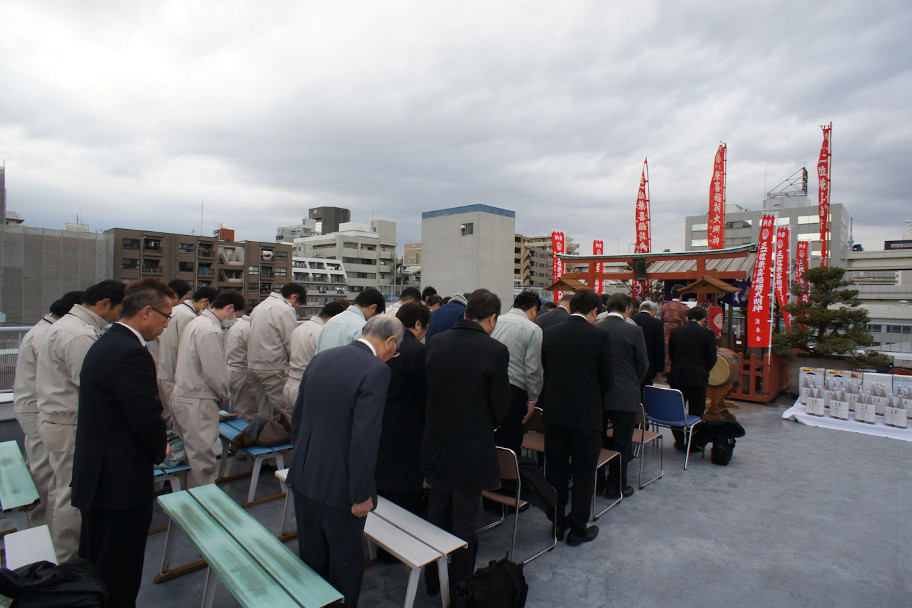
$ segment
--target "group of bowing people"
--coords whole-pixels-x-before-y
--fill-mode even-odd
[[[607,300],[607,318],[595,323],[604,306],[599,295],[585,289],[563,299],[554,311],[539,315],[541,301],[534,292],[522,292],[503,316],[499,297],[485,289],[453,296],[441,305],[434,289],[407,288],[389,309],[378,289],[364,289],[353,302],[335,301],[301,324],[295,309],[306,301],[306,289],[291,282],[245,313],[246,301],[238,291],[201,287],[192,292],[184,281],[156,282],[157,293],[168,293],[167,310],[144,306],[145,319],[163,317],[142,343],[152,357],[162,421],[183,440],[190,469],[189,488],[215,482],[219,408],[227,408],[246,420],[280,411],[291,415],[295,448],[288,480],[296,500],[300,556],[346,596],[346,604],[357,604],[363,570],[360,540],[365,515],[375,506],[378,492],[468,542],[468,547],[452,555],[450,584],[472,575],[477,547],[475,529],[482,491],[501,486],[496,444],[519,453],[524,425],[536,407],[542,407],[546,435],[547,481],[555,491],[543,500],[550,518],[557,503],[556,533],[572,547],[595,539],[599,529],[587,523],[598,449],[608,445],[623,454],[601,491],[610,496],[633,493],[626,480],[635,407],[639,407],[640,388],[664,368],[664,349],[645,342],[640,326],[622,323],[633,314],[632,299],[619,293]],[[75,556],[85,529],[71,495],[80,375],[87,351],[109,325],[120,319],[126,286],[116,281],[104,281],[84,291],[65,294],[23,339],[16,371],[15,410],[25,432],[28,464],[43,500],[31,514],[32,524],[49,523],[59,561]],[[430,575],[427,591],[436,592],[436,576]],[[609,421],[616,428],[612,439],[604,435]],[[324,415],[335,410],[350,412],[346,417]]]

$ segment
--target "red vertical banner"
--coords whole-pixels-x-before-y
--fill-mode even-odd
[[[604,249],[604,242],[600,240],[593,240],[593,255],[603,255]],[[601,294],[603,293],[603,282],[601,278],[596,278],[593,288],[596,293]],[[603,263],[599,261],[595,263],[595,273],[603,273]]]
[[[553,277],[555,282],[560,279],[564,269],[563,261],[558,258],[557,254],[562,254],[565,250],[565,236],[563,232],[552,232],[553,271]],[[555,302],[559,302],[563,295],[563,291],[554,291]]]
[[[648,188],[648,166],[647,161],[645,158],[641,178],[636,204],[635,224],[636,230],[636,240],[635,253],[648,253],[651,249],[651,237],[650,214]]]
[[[788,304],[789,296],[788,288],[789,270],[789,248],[790,232],[788,227],[779,227],[776,231],[775,277],[774,282],[774,287],[776,296],[780,309]],[[784,322],[787,330],[791,331],[791,315],[783,309],[782,313]]]
[[[715,250],[724,248],[725,236],[725,199],[726,177],[726,160],[727,144],[721,143],[715,157],[713,175],[709,191],[708,238],[709,249]]]
[[[809,269],[809,253],[810,245],[809,241],[800,240],[797,242],[796,261],[796,281],[802,290],[802,294],[799,298],[800,302],[807,303],[809,300],[808,287],[807,283],[803,278],[803,273]]]
[[[770,343],[770,279],[773,260],[772,256],[774,244],[775,216],[771,215],[763,215],[761,224],[760,235],[748,301],[748,313],[747,317],[748,331],[748,347],[768,347]]]
[[[821,259],[821,266],[827,265],[829,250],[829,219],[831,168],[831,137],[832,123],[821,127],[823,131],[823,141],[817,166],[819,182],[818,192]]]

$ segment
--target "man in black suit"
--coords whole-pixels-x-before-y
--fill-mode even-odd
[[[610,438],[603,435],[606,447],[621,454],[620,459],[611,460],[605,495],[612,499],[631,496],[635,490],[627,484],[627,465],[633,454],[632,441],[637,412],[641,406],[641,381],[648,367],[647,355],[642,329],[626,320],[633,310],[633,299],[625,294],[617,293],[611,295],[606,302],[607,316],[595,325],[608,332],[611,341],[613,384],[604,404],[604,419],[606,428],[609,421],[613,424],[613,432]]]
[[[469,547],[453,553],[450,569],[450,579],[452,586],[473,573],[477,548],[475,521],[482,491],[500,487],[500,471],[495,447],[494,432],[508,410],[511,400],[511,392],[508,374],[509,351],[507,347],[490,337],[501,308],[500,298],[485,289],[478,289],[469,296],[466,308],[466,318],[456,322],[452,329],[436,335],[427,348],[426,375],[428,388],[427,419],[422,447],[421,464],[430,489],[428,520],[468,542]],[[429,574],[428,589],[434,592],[433,574]]]
[[[156,379],[155,363],[145,344],[154,339],[167,327],[172,307],[173,290],[157,279],[146,279],[127,286],[120,319],[90,347],[85,357],[80,376],[79,401],[72,483],[72,505],[81,511],[82,517],[79,556],[90,560],[109,589],[108,607],[134,607],[141,580],[147,533],[151,521],[154,496],[153,467],[167,456],[166,432]]]
[[[567,542],[571,547],[593,540],[598,534],[598,526],[588,526],[595,468],[602,443],[603,425],[603,404],[612,384],[611,340],[608,333],[593,326],[600,303],[599,295],[587,289],[576,293],[571,300],[569,320],[544,330],[542,355],[544,374],[543,405],[546,441],[547,478],[558,494],[558,535],[562,537],[565,529],[570,527]],[[571,472],[573,480],[571,511],[565,515]]]
[[[429,326],[431,315],[429,308],[420,302],[412,301],[401,306],[395,314],[405,328],[404,337],[397,356],[386,362],[391,371],[391,378],[383,415],[381,436],[376,468],[376,484],[379,494],[416,514],[423,515],[421,495],[424,479],[420,466],[420,456],[427,400],[427,386],[425,376],[425,347],[421,342]]]
[[[694,307],[687,312],[688,323],[672,329],[669,339],[669,353],[671,364],[668,379],[669,387],[682,391],[690,415],[701,416],[705,412],[706,390],[710,371],[717,361],[717,353],[716,340],[713,331],[704,326],[708,315],[706,309],[699,307]],[[682,451],[686,449],[683,432],[674,430],[675,447]]]
[[[543,331],[552,326],[567,320],[571,314],[569,304],[573,296],[573,293],[565,293],[561,299],[558,306],[553,310],[537,317],[535,322]]]
[[[655,303],[647,300],[641,303],[638,313],[631,317],[634,322],[642,328],[649,364],[646,374],[641,382],[641,386],[652,385],[657,375],[663,371],[665,362],[664,324],[657,318],[658,308]]]
[[[357,606],[364,569],[362,540],[365,518],[376,505],[375,469],[380,438],[382,417],[390,380],[390,370],[384,363],[394,356],[403,338],[403,326],[397,318],[386,315],[374,315],[363,327],[361,337],[348,345],[329,349],[319,353],[312,359],[303,375],[292,418],[293,457],[287,480],[293,492],[298,533],[299,555],[306,563],[344,595],[346,606]]]

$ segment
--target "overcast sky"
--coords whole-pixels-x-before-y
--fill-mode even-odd
[[[479,203],[515,210],[517,231],[533,235],[562,229],[590,253],[592,239],[604,239],[606,253],[624,252],[634,237],[634,208],[644,156],[649,160],[654,249],[683,250],[683,218],[706,211],[715,148],[728,142],[728,201],[757,210],[766,192],[805,165],[811,173],[810,197],[817,202],[816,161],[822,139],[820,124],[834,122],[832,203],[844,203],[855,220],[855,238],[871,249],[903,234],[903,221],[909,219],[912,166],[912,2],[879,0],[638,2],[466,1],[455,3],[419,1],[334,2],[195,0],[133,2],[10,0],[0,14],[0,159],[6,162],[8,206],[33,226],[59,228],[79,217],[96,231],[116,227],[195,233],[209,233],[220,223],[236,229],[238,239],[274,240],[276,226],[298,223],[310,207],[327,205],[351,208],[353,221],[396,220],[400,243],[420,241],[421,211]]]

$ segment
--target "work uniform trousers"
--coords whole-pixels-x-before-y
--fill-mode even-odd
[[[251,380],[255,387],[258,406],[258,415],[267,419],[271,419],[275,411],[283,410],[291,419],[291,409],[286,405],[285,394],[285,387],[287,376],[287,370],[260,370],[250,369],[249,372]]]
[[[469,547],[452,552],[448,572],[451,591],[458,582],[471,576],[474,572],[478,543],[476,532],[476,521],[479,509],[481,494],[481,490],[447,490],[431,487],[428,508],[428,521],[467,542]],[[425,569],[427,589],[432,593],[439,589],[439,580],[436,566]]]
[[[218,439],[219,419],[218,402],[214,399],[202,399],[173,395],[172,400],[172,412],[175,429],[183,440],[190,470],[187,480],[189,488],[215,483],[217,472],[215,443]]]
[[[171,410],[171,401],[175,385],[174,380],[158,377],[157,381],[160,399],[162,406],[162,418],[165,422],[167,429],[174,430],[173,417]]]
[[[49,462],[53,472],[48,489],[49,494],[54,496],[53,513],[49,525],[58,562],[66,561],[76,556],[78,547],[81,524],[81,516],[79,510],[71,505],[71,488],[76,432],[75,417],[72,424],[66,424],[45,420],[39,413],[38,426],[39,433],[44,444],[48,449]]]
[[[229,367],[229,375],[231,395],[231,402],[230,407],[231,411],[245,421],[250,422],[258,413],[258,409],[256,389],[246,368],[242,369],[238,368]]]
[[[290,419],[295,403],[297,399],[301,382],[301,378],[294,378],[289,376],[286,381],[284,389],[284,396],[288,414]]]
[[[556,490],[558,499],[558,525],[568,524],[575,535],[584,537],[589,521],[595,471],[601,446],[601,433],[596,430],[590,430],[560,425],[546,424],[545,431],[546,478]],[[571,511],[564,517],[564,513],[569,497],[571,502]],[[571,474],[573,482],[572,494],[568,491]]]
[[[705,411],[706,397],[707,386],[681,386],[669,385],[673,388],[679,390],[682,394],[687,407],[688,414],[701,417]],[[671,430],[677,444],[683,443],[686,441],[684,432],[679,430]]]
[[[364,572],[363,534],[366,518],[360,518],[353,515],[350,508],[344,509],[324,504],[313,500],[292,488],[294,500],[300,558],[335,588],[344,595],[344,606],[353,608],[357,606]]]
[[[48,523],[52,519],[54,497],[49,495],[49,487],[53,473],[49,459],[49,453],[38,431],[38,413],[37,409],[17,412],[16,417],[24,433],[26,456],[25,460],[39,496],[39,503],[28,514],[30,526],[35,527]]]
[[[153,508],[151,503],[132,509],[91,509],[82,511],[82,528],[78,555],[91,562],[109,590],[107,608],[134,608],[141,582],[145,549]]]

